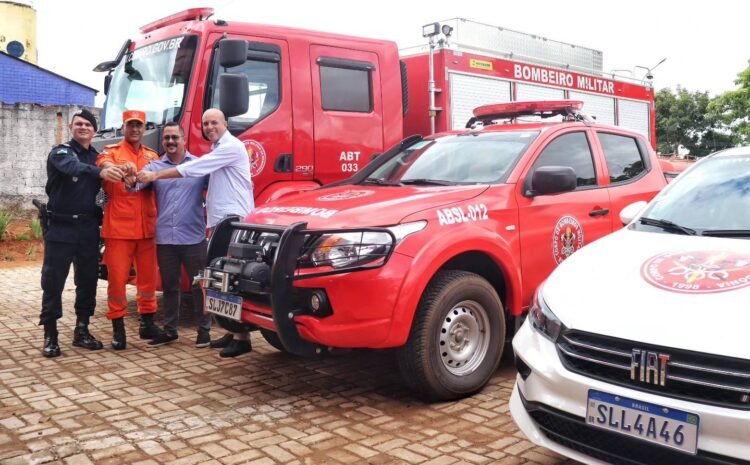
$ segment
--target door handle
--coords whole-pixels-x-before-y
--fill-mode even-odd
[[[595,209],[589,212],[589,216],[593,217],[606,215],[609,213],[609,209],[605,208],[601,209]]]

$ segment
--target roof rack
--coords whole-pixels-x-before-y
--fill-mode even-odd
[[[474,116],[467,121],[466,128],[473,129],[475,124],[490,125],[496,120],[505,119],[514,120],[521,116],[538,116],[542,118],[546,118],[561,115],[568,121],[579,121],[594,122],[591,118],[580,112],[583,106],[583,102],[578,100],[557,100],[553,101],[518,101],[514,102],[484,105],[476,108],[473,111]]]

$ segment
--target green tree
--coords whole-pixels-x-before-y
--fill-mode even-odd
[[[668,88],[662,89],[657,92],[655,97],[657,136],[657,151],[664,153],[676,153],[680,144],[688,149],[693,156],[703,156],[715,151],[734,145],[730,134],[726,129],[721,118],[708,110],[712,100],[707,92],[692,92],[678,87],[675,92]]]
[[[735,145],[746,144],[750,143],[750,59],[749,66],[744,70],[738,74],[738,79],[734,81],[739,87],[735,90],[726,92],[710,103],[709,108],[712,115],[723,123],[730,130],[732,139]]]

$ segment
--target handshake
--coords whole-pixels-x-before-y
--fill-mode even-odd
[[[146,183],[154,181],[154,173],[145,171],[138,172],[136,165],[131,162],[127,162],[121,165],[116,165],[109,163],[105,164],[100,174],[100,176],[103,180],[111,182],[123,182],[126,188],[132,188],[137,182]]]

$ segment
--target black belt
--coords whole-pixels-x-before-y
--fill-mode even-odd
[[[67,214],[59,213],[48,211],[48,215],[53,219],[61,220],[66,221],[75,221],[89,219],[93,219],[98,218],[97,215],[89,213],[85,213]]]

